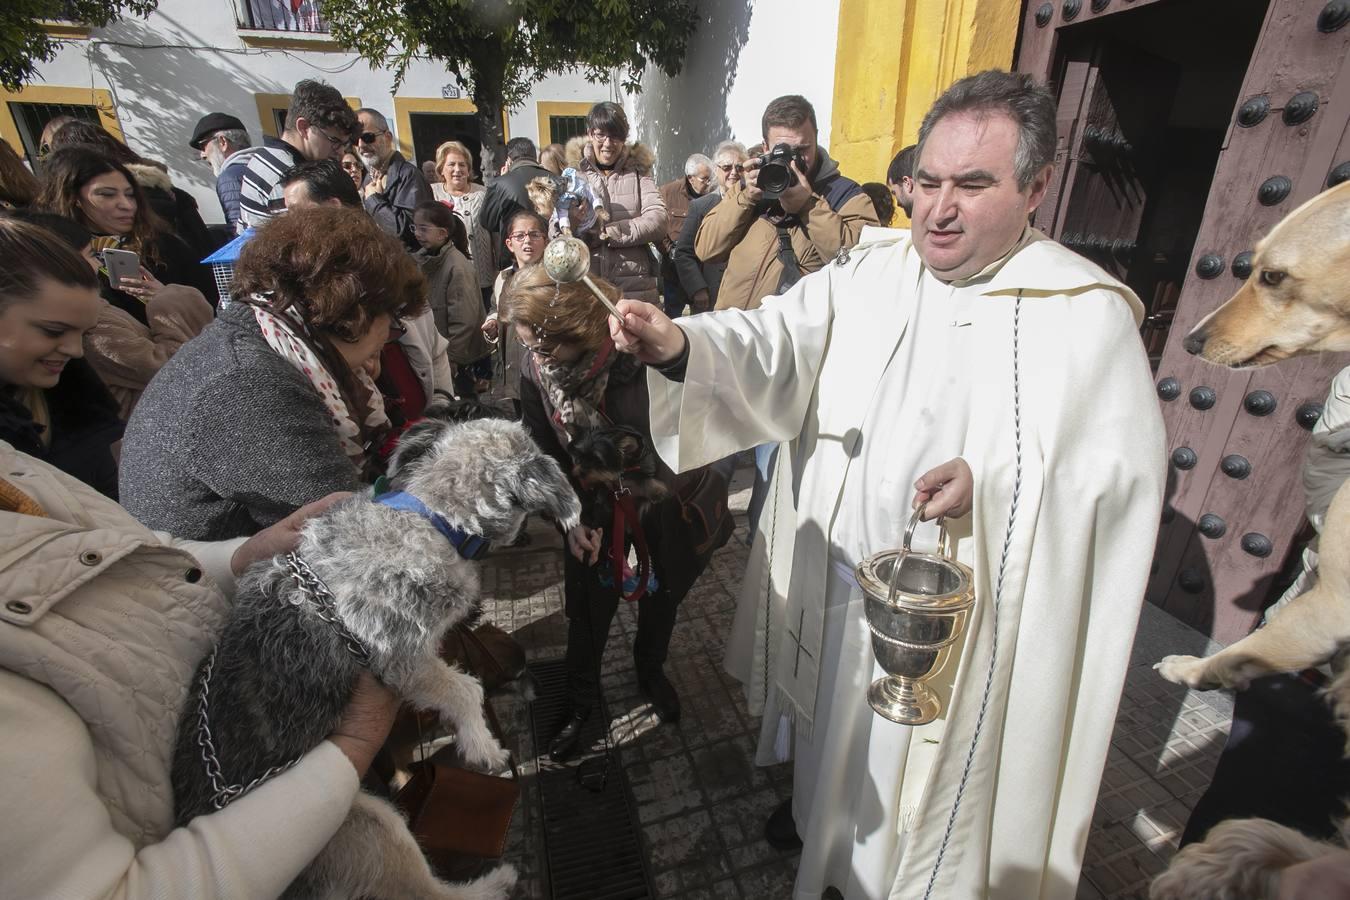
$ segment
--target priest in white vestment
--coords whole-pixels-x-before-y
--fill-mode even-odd
[[[1156,538],[1165,481],[1164,432],[1138,327],[1143,309],[1133,293],[1096,266],[1025,225],[1049,184],[1055,139],[1055,100],[1027,77],[989,71],[956,83],[930,110],[920,135],[912,234],[870,231],[858,246],[753,312],[729,311],[671,321],[649,304],[621,302],[625,322],[611,321],[616,344],[649,364],[652,439],[671,468],[685,470],[765,442],[784,442],[727,650],[727,669],[745,684],[752,711],[764,715],[758,762],[795,758],[791,814],[803,844],[794,897],[895,898],[1073,898]],[[920,727],[900,726],[871,712],[865,690],[883,672],[875,663],[854,568],[867,555],[898,546],[913,503],[948,517],[958,557],[974,569],[977,601],[962,639],[935,683],[944,706],[938,720]],[[933,550],[938,530],[925,525],[915,549]]]

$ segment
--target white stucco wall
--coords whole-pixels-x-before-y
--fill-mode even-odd
[[[205,3],[194,0],[161,0],[158,10],[146,20],[131,18],[94,32],[91,40],[67,43],[52,62],[41,66],[34,84],[65,87],[90,87],[110,90],[126,140],[139,154],[166,162],[176,185],[193,193],[207,222],[223,221],[210,169],[186,144],[196,120],[209,111],[233,113],[244,122],[256,143],[262,136],[255,93],[285,94],[302,78],[317,78],[331,83],[343,93],[385,113],[395,131],[392,72],[372,69],[352,53],[248,48],[240,38],[233,5],[228,2]],[[508,115],[508,133],[538,140],[537,100],[591,102],[612,96],[608,84],[589,84],[581,75],[570,74],[544,79],[526,104]],[[441,65],[422,60],[410,68],[397,96],[441,98],[441,88],[455,80]]]
[[[222,220],[210,171],[185,144],[198,117],[212,110],[233,113],[246,124],[256,143],[262,140],[255,93],[285,94],[302,78],[321,78],[366,105],[383,110],[397,131],[392,102],[393,76],[388,70],[373,70],[353,53],[249,48],[241,41],[233,3],[164,0],[147,20],[131,18],[94,32],[92,40],[66,44],[52,63],[41,65],[35,84],[109,89],[127,141],[138,153],[167,163],[176,184],[194,194],[207,221]],[[821,135],[829,135],[838,7],[838,0],[701,0],[703,9],[681,74],[672,80],[652,68],[644,78],[644,92],[622,97],[632,119],[634,136],[655,146],[661,181],[677,176],[688,153],[708,150],[729,136],[751,145],[759,140],[759,118],[768,100],[785,93],[803,93],[816,107]],[[591,84],[578,74],[566,74],[541,81],[526,104],[508,115],[509,134],[538,140],[537,101],[592,102],[616,97],[611,84]],[[440,98],[442,86],[454,81],[441,65],[422,60],[411,67],[397,95]]]
[[[638,137],[656,147],[659,180],[669,180],[682,174],[683,161],[693,152],[707,152],[728,137],[749,146],[760,141],[760,121],[765,106],[778,95],[802,94],[815,106],[822,143],[830,132],[839,0],[700,0],[700,19],[680,75],[672,80],[651,67],[644,80],[644,91],[625,100]]]

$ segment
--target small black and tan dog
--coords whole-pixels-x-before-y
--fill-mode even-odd
[[[655,453],[638,430],[624,426],[590,428],[574,440],[568,449],[573,461],[573,475],[579,486],[578,494],[582,502],[581,522],[593,528],[609,528],[613,523],[614,492],[626,488],[635,499],[640,516],[651,504],[659,502],[669,496],[669,489],[658,473],[658,461]]]

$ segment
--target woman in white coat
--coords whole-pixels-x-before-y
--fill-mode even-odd
[[[343,823],[362,777],[387,733],[398,704],[396,698],[365,673],[337,729],[290,770],[241,796],[224,809],[174,829],[170,767],[177,726],[196,667],[213,642],[226,613],[236,578],[252,562],[295,547],[301,523],[342,495],[312,504],[251,538],[214,543],[181,542],[147,529],[109,499],[54,468],[0,443],[0,545],[16,550],[0,556],[0,718],[7,732],[0,744],[0,817],[23,824],[0,833],[0,897],[59,897],[278,897]]]

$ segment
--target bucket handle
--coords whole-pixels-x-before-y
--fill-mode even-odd
[[[926,503],[922,503],[911,516],[903,538],[901,553],[894,562],[889,580],[887,600],[887,604],[893,604],[897,588],[898,574],[904,557],[912,553],[912,537],[926,509]],[[938,555],[948,559],[954,558],[954,552],[950,538],[945,525],[945,517],[941,516],[936,520],[939,528]]]

